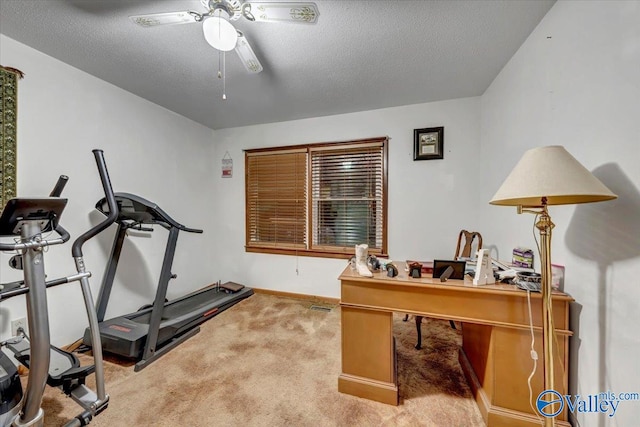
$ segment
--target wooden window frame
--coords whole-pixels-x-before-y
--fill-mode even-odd
[[[313,208],[311,151],[326,150],[344,150],[345,152],[367,146],[377,145],[382,147],[382,243],[380,248],[370,249],[369,253],[378,256],[388,256],[388,232],[388,136],[338,142],[331,142],[251,149],[244,150],[245,154],[245,252],[262,253],[330,258],[340,258],[347,259],[354,255],[354,248],[331,246],[324,247],[311,245],[314,239],[313,233],[312,214]],[[272,244],[266,243],[257,243],[249,241],[251,234],[249,216],[249,157],[271,153],[282,153],[298,151],[303,149],[307,151],[306,190],[306,243],[305,248],[298,248],[276,247]]]

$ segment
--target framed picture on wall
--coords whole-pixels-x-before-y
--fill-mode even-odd
[[[434,128],[414,129],[414,160],[422,160],[443,159],[444,153],[443,149],[444,141],[444,127],[432,127]]]

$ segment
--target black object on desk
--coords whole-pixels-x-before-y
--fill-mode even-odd
[[[413,278],[421,278],[422,266],[422,264],[418,262],[413,262],[409,264],[409,276]]]
[[[454,270],[452,266],[447,266],[443,273],[440,276],[440,281],[442,282],[446,282],[449,277],[454,273]]]
[[[446,277],[444,281],[447,279],[463,280],[464,278],[466,263],[465,261],[437,260],[434,260],[433,274],[433,278],[441,278],[445,272],[449,267],[453,270],[448,277]]]
[[[390,277],[395,277],[398,275],[398,271],[397,267],[393,264],[387,264],[386,266],[387,272],[387,276]]]

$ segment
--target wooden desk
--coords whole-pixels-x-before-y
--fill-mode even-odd
[[[341,285],[342,371],[338,381],[338,391],[398,406],[398,390],[392,320],[393,312],[402,312],[462,322],[463,345],[459,353],[459,360],[483,416],[488,426],[540,426],[539,421],[530,406],[527,379],[534,365],[530,355],[531,337],[528,312],[527,293],[507,284],[473,286],[471,281],[450,280],[444,283],[432,278],[412,279],[404,270],[404,263],[397,263],[400,275],[390,279],[385,272],[375,273],[373,278],[361,277],[347,265],[340,277]],[[558,343],[555,376],[555,389],[563,395],[568,393],[569,351],[569,304],[574,300],[564,293],[553,293],[553,313]],[[539,357],[537,371],[532,379],[533,401],[544,389],[543,370],[541,294],[531,293],[531,303],[535,340],[535,349]],[[556,419],[556,425],[569,427],[566,408]]]

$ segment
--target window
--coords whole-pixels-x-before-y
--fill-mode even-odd
[[[353,255],[355,244],[368,243],[370,253],[381,255],[387,252],[386,222],[387,154],[387,138],[288,147],[245,150],[246,190],[246,251],[331,257],[347,257]]]

